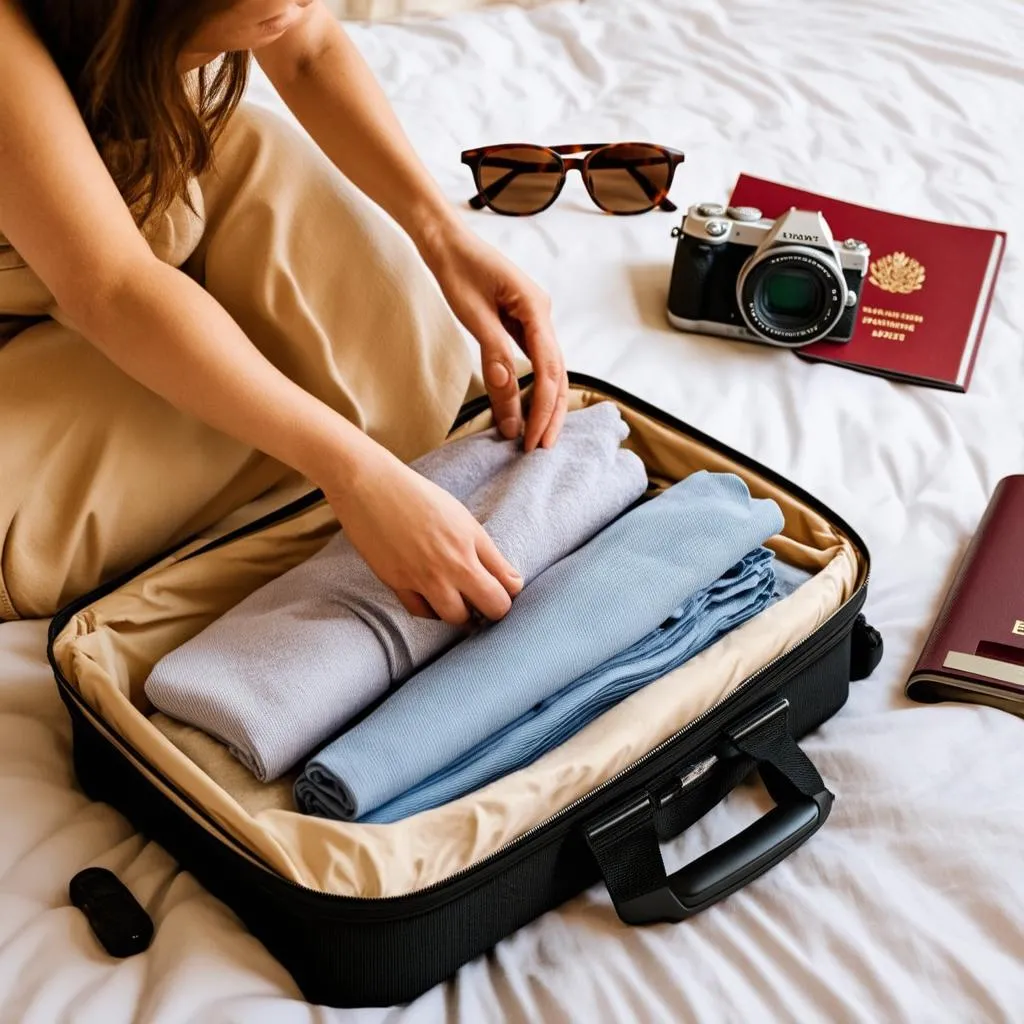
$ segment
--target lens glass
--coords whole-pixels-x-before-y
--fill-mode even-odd
[[[797,346],[826,338],[841,317],[846,296],[844,280],[836,262],[825,253],[801,246],[781,246],[751,257],[741,270],[737,282],[737,297],[740,313],[748,329],[756,336],[776,344]]]
[[[538,212],[549,204],[557,193],[562,181],[563,167],[560,157],[543,147],[518,146],[503,148],[489,153],[480,163],[478,185],[488,205],[499,213],[526,214]]]
[[[767,275],[762,283],[762,294],[765,310],[772,315],[798,319],[810,319],[816,317],[820,308],[820,286],[817,280],[804,270],[787,268],[777,270]]]
[[[616,213],[637,213],[655,208],[667,194],[671,172],[671,161],[662,150],[650,145],[629,143],[608,146],[594,152],[588,161],[585,176],[587,186],[596,202],[606,211]]]

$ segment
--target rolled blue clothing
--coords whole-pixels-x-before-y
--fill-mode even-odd
[[[263,782],[279,777],[428,660],[461,638],[462,631],[444,622],[411,615],[391,589],[379,580],[342,530],[315,555],[261,587],[155,665],[144,687],[149,700],[160,710],[221,740]],[[526,582],[594,535],[643,495],[649,485],[643,461],[622,445],[629,429],[614,403],[600,402],[568,414],[557,447],[524,453],[520,441],[503,439],[495,429],[452,442],[412,463],[413,468],[463,502]]]
[[[366,823],[393,823],[451,801],[526,766],[569,739],[606,710],[680,666],[772,604],[786,598],[811,578],[813,574],[780,561],[766,548],[758,548],[717,581],[681,607],[657,630],[545,701],[430,778],[359,820]]]
[[[585,545],[544,571],[517,597],[507,617],[474,634],[419,671],[368,716],[325,747],[306,766],[296,783],[296,803],[307,812],[349,820],[366,816],[450,764],[538,704],[648,635],[698,592],[710,586],[753,549],[781,530],[784,520],[776,503],[768,499],[753,499],[739,476],[699,471],[618,519]]]
[[[549,698],[439,772],[359,820],[371,823],[391,823],[446,803],[525,766],[561,744],[609,708],[679,666],[729,632],[763,611],[776,596],[772,552],[759,547],[707,589],[700,591],[673,613],[669,620],[628,649],[615,656]]]

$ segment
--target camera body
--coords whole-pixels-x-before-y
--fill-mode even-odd
[[[711,202],[690,206],[680,227],[672,233],[677,239],[668,304],[669,323],[683,330],[797,349],[818,340],[846,342],[853,336],[858,302],[871,257],[866,243],[852,238],[836,244],[824,216],[818,212],[792,208],[775,220],[767,219],[754,207],[726,207]]]

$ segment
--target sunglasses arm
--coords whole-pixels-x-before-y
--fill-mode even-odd
[[[633,164],[622,164],[630,175],[641,187],[648,199],[654,201],[658,194],[658,190],[654,188],[651,182]],[[658,208],[665,212],[676,212],[677,206],[666,196],[658,202]]]
[[[489,201],[494,199],[521,174],[533,172],[533,168],[524,168],[514,167],[504,175],[491,184],[488,188],[479,192],[468,201],[470,206],[476,210],[483,209]]]

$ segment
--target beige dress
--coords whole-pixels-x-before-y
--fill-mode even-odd
[[[467,393],[473,371],[469,349],[429,272],[404,234],[330,165],[309,139],[277,116],[245,106],[236,113],[218,144],[215,169],[194,184],[195,215],[183,201],[145,232],[156,255],[198,280],[277,367],[406,461],[441,443]],[[246,517],[309,487],[292,470],[182,413],[119,370],[71,327],[40,280],[0,235],[0,619],[50,615],[63,604],[190,535],[224,529],[225,516]]]

